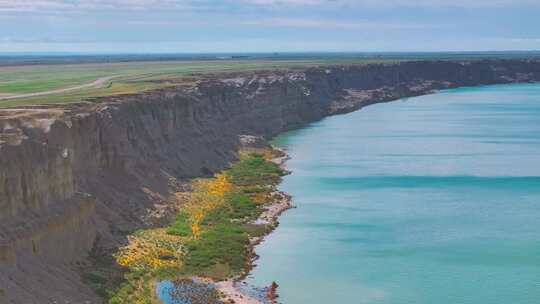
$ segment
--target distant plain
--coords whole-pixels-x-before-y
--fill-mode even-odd
[[[187,83],[194,76],[211,73],[258,70],[269,70],[303,68],[311,66],[350,65],[376,63],[389,63],[416,60],[475,60],[489,58],[528,58],[539,57],[540,53],[529,52],[505,53],[397,53],[375,54],[363,53],[353,54],[320,54],[314,53],[278,55],[274,54],[218,55],[167,56],[163,55],[104,55],[100,56],[86,55],[64,55],[60,56],[50,55],[32,56],[18,55],[0,56],[0,107],[7,107],[42,104],[78,102],[89,98],[134,93]]]

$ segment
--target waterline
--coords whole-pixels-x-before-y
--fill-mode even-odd
[[[530,84],[457,89],[391,103],[374,105],[354,113],[327,118],[304,129],[291,132],[279,137],[275,142],[287,149],[291,157],[287,167],[294,173],[284,179],[280,189],[292,195],[298,208],[283,215],[280,226],[256,251],[261,257],[248,282],[262,287],[274,280],[280,284],[281,302],[286,303],[510,303],[531,304],[540,302],[540,115],[540,84]]]

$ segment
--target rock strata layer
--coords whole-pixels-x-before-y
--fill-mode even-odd
[[[465,62],[431,61],[328,67],[269,72],[248,72],[201,76],[195,84],[130,95],[95,99],[85,103],[51,106],[40,106],[0,110],[0,303],[101,303],[100,299],[81,281],[77,271],[77,264],[85,259],[91,249],[112,250],[125,243],[125,235],[139,228],[164,223],[172,208],[171,190],[180,186],[182,180],[210,174],[226,167],[235,157],[235,151],[241,142],[252,136],[270,137],[329,115],[353,111],[370,104],[429,93],[434,90],[463,86],[540,81],[540,62],[531,60],[491,60]]]

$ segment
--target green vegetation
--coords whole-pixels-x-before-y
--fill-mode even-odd
[[[240,271],[246,263],[246,247],[249,243],[248,234],[241,224],[229,222],[223,220],[215,224],[203,233],[200,240],[192,240],[187,245],[188,253],[183,271],[184,274],[191,274],[219,279],[225,279]]]
[[[201,222],[201,239],[191,239],[187,244],[187,254],[184,261],[185,267],[181,270],[185,274],[210,277],[216,279],[224,279],[242,271],[247,261],[246,248],[249,243],[249,237],[258,236],[268,231],[268,227],[249,227],[245,224],[251,219],[257,217],[261,210],[260,205],[257,200],[261,194],[268,200],[268,186],[276,184],[283,173],[279,166],[268,160],[273,156],[255,153],[247,154],[241,161],[234,164],[230,169],[225,171],[228,180],[232,183],[233,187],[224,194],[224,203],[206,212]],[[176,229],[169,229],[169,233],[185,232],[189,226],[189,217],[181,212],[172,225]]]
[[[190,192],[175,193],[181,205],[179,211],[171,224],[165,228],[155,228],[138,231],[129,236],[129,244],[111,258],[102,258],[95,263],[98,266],[84,273],[83,278],[90,285],[111,304],[124,303],[155,303],[152,286],[157,280],[168,279],[173,280],[198,276],[219,280],[224,280],[240,273],[248,264],[249,238],[265,235],[273,227],[249,223],[253,219],[257,218],[263,209],[262,205],[271,200],[272,187],[278,183],[283,172],[271,159],[276,155],[270,150],[259,153],[247,152],[241,154],[241,159],[221,174],[217,174],[214,178],[194,181]]]
[[[233,71],[263,70],[295,67],[315,64],[315,62],[299,61],[178,61],[174,62],[147,62],[107,63],[56,65],[39,65],[0,67],[0,97],[5,96],[41,92],[72,87],[78,85],[87,84],[104,77],[114,77],[101,85],[72,91],[41,96],[14,99],[0,100],[0,107],[6,107],[35,104],[76,102],[95,97],[134,93],[189,82],[189,78],[199,74]]]
[[[181,236],[185,237],[191,235],[191,228],[188,222],[189,218],[189,214],[185,211],[181,211],[176,216],[174,221],[171,225],[167,230],[167,233],[173,235]]]
[[[113,304],[128,303],[149,304],[153,303],[153,296],[151,286],[152,277],[149,273],[145,273],[140,271],[129,271],[117,264],[113,257],[92,252],[90,258],[92,264],[91,269],[83,269],[82,280],[94,289],[98,295],[109,301],[107,302]],[[132,303],[127,299],[138,299]]]
[[[253,185],[263,185],[269,182],[276,182],[282,176],[283,172],[276,163],[267,161],[264,154],[251,153],[244,160],[233,165],[226,173],[232,183],[240,186]]]
[[[99,61],[92,63],[85,62],[85,58],[75,58],[64,61],[47,60],[30,65],[0,66],[0,107],[8,107],[33,104],[60,103],[76,102],[95,97],[135,93],[189,82],[191,77],[195,75],[235,71],[262,70],[270,70],[288,68],[298,68],[311,66],[346,65],[360,65],[376,63],[393,63],[407,61],[430,60],[462,60],[538,58],[538,53],[482,53],[397,53],[375,54],[307,54],[295,56],[282,56],[268,59],[260,58],[224,60],[204,60],[194,61],[182,60],[160,61],[130,61],[129,57],[123,58],[118,58],[116,62]],[[28,97],[17,99],[1,99],[6,96],[40,92],[44,92],[87,84],[104,77],[114,77],[97,86],[83,88],[72,91],[35,97]]]
[[[109,299],[107,304],[125,304],[129,303],[146,304],[150,304],[155,303],[153,292],[151,285],[151,276],[148,274],[144,275],[136,272],[125,274],[125,281],[120,284],[119,288],[111,292],[107,293]]]

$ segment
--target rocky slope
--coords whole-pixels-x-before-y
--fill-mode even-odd
[[[253,72],[201,76],[196,84],[133,95],[97,99],[87,103],[0,110],[0,303],[100,303],[100,299],[80,279],[77,268],[92,248],[104,251],[113,250],[124,243],[126,233],[148,225],[158,225],[167,219],[171,206],[170,191],[181,186],[181,180],[209,174],[223,168],[232,160],[241,135],[257,135],[271,137],[285,130],[295,128],[329,115],[352,111],[369,104],[428,93],[435,89],[500,83],[540,81],[540,61],[506,61],[442,62],[414,62],[386,65],[349,66],[273,72]]]

